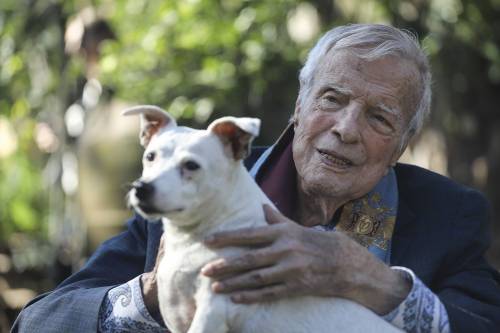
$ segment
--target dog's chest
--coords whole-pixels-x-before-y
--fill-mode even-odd
[[[203,249],[198,249],[201,245],[194,245],[186,249],[181,250],[177,249],[174,251],[167,247],[165,250],[165,255],[160,266],[159,273],[162,279],[169,283],[171,291],[188,295],[193,295],[192,291],[196,288],[199,279],[200,271],[204,264],[211,259]]]
[[[185,248],[165,246],[165,254],[160,263],[157,275],[160,306],[161,313],[169,327],[175,327],[174,332],[186,332],[192,320],[196,306],[194,297],[201,284],[201,279],[209,279],[200,275],[200,271],[204,264],[216,257],[215,254],[207,250],[202,244],[194,244]]]

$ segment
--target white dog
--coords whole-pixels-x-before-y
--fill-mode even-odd
[[[203,245],[203,238],[217,231],[266,225],[262,204],[272,204],[256,184],[243,166],[242,159],[247,156],[252,139],[258,135],[260,123],[259,119],[226,117],[216,120],[205,131],[177,126],[175,120],[160,108],[153,106],[140,106],[124,111],[125,115],[141,114],[141,144],[146,148],[143,161],[144,169],[141,179],[135,183],[129,197],[130,203],[142,215],[149,218],[163,218],[165,254],[160,263],[157,275],[160,311],[169,329],[175,333],[185,332],[194,333],[286,333],[377,332],[401,332],[374,313],[354,302],[340,298],[296,297],[275,302],[247,305],[233,303],[228,296],[212,292],[210,279],[200,274],[201,268],[207,263],[217,258],[229,256],[244,250],[236,248],[212,249]],[[196,309],[193,317],[191,309]]]

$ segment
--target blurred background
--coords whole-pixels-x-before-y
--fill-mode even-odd
[[[51,289],[81,265],[102,241],[122,230],[129,213],[125,203],[126,185],[140,175],[140,154],[137,120],[119,116],[124,107],[139,104],[154,104],[165,108],[187,126],[204,127],[212,120],[223,115],[260,117],[264,127],[256,144],[271,144],[283,129],[293,110],[298,87],[297,75],[309,49],[321,33],[336,25],[358,22],[388,23],[417,33],[430,56],[434,75],[433,113],[422,134],[412,142],[402,159],[428,168],[482,191],[491,200],[493,244],[488,256],[498,270],[500,263],[500,0],[323,0],[307,1],[285,0],[122,0],[0,0],[0,332],[7,331],[20,308],[35,295]]]

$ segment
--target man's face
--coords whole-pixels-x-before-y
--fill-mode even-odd
[[[293,156],[302,190],[311,195],[330,196],[345,202],[362,196],[370,191],[386,173],[390,165],[396,162],[401,154],[399,146],[407,125],[412,115],[413,106],[419,97],[418,73],[416,67],[409,61],[391,56],[372,61],[362,60],[347,50],[331,50],[319,66],[311,89],[308,95],[301,96],[305,99],[297,103],[295,114],[297,120],[293,145]]]

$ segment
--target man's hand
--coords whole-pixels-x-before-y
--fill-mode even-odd
[[[142,274],[141,279],[141,285],[144,303],[150,314],[154,316],[159,313],[159,308],[158,293],[157,282],[156,277],[159,264],[164,254],[164,236],[162,235],[156,260],[155,265],[153,271]]]
[[[244,255],[214,261],[206,265],[202,270],[203,274],[214,279],[213,290],[220,293],[230,293],[233,301],[239,303],[249,303],[267,301],[293,296],[304,295],[331,297],[335,296],[353,300],[371,309],[378,314],[382,315],[389,312],[405,299],[410,290],[410,285],[398,272],[391,269],[380,261],[360,245],[341,232],[323,232],[303,227],[287,218],[268,206],[263,206],[269,226],[217,233],[207,238],[206,245],[213,247],[239,246],[250,248]]]

